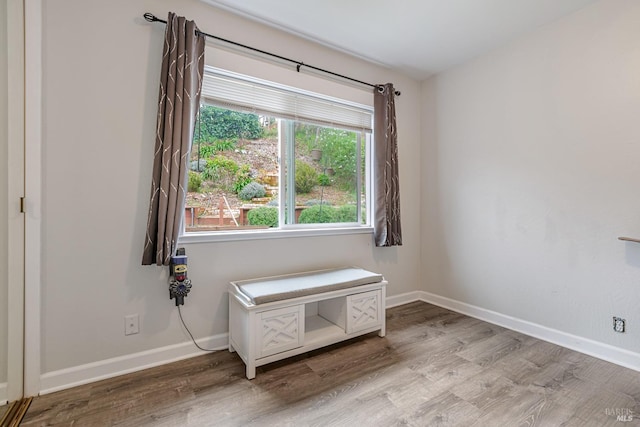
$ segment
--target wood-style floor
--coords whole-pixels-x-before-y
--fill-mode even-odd
[[[6,405],[0,405],[0,420],[2,419],[4,415],[8,408],[8,404],[4,404]]]
[[[223,351],[39,397],[34,400],[23,422],[23,426],[283,426],[541,426],[613,426],[640,425],[640,373],[429,304],[417,302],[387,310],[387,336],[381,339],[374,334],[259,368],[257,377],[249,382],[244,376],[244,366],[237,355]],[[633,418],[628,422],[617,420],[617,414]]]

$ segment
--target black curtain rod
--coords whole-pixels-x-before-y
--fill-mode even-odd
[[[226,39],[203,32],[198,30],[198,33],[204,36],[214,39],[265,55],[277,58],[281,60],[296,64],[296,69],[299,73],[302,66],[324,73],[343,79],[358,83],[364,85],[379,89],[380,90],[383,86],[369,83],[343,75],[334,72],[310,65],[304,63],[300,61],[295,60],[269,52],[249,46]],[[150,13],[146,13],[142,16],[149,22],[160,22],[165,24],[168,22],[161,19]],[[400,96],[402,92],[396,90],[394,95]]]

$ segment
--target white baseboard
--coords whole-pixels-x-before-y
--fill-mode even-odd
[[[169,363],[204,354],[189,341],[174,345],[104,360],[87,364],[46,373],[40,376],[41,386],[40,394],[46,394],[81,385]],[[197,340],[199,345],[205,348],[220,350],[228,349],[228,334],[226,333],[206,338]],[[420,295],[418,291],[389,297],[385,300],[388,308],[420,300]],[[0,384],[0,405],[6,396],[6,384]]]
[[[8,403],[7,385],[6,381],[5,383],[0,383],[0,406],[4,405]]]
[[[41,386],[40,394],[46,394],[81,385],[169,363],[204,354],[189,341],[174,345],[104,360],[87,364],[46,373],[40,376]],[[228,348],[228,334],[226,333],[206,338],[197,340],[199,345],[205,348],[221,350]],[[420,300],[419,291],[409,293],[388,297],[386,303],[388,308]],[[0,384],[0,405],[6,396],[6,384]]]
[[[421,291],[413,291],[397,295],[391,296],[386,296],[386,308],[390,308],[421,300]]]
[[[192,341],[182,343],[132,354],[113,358],[74,367],[46,373],[40,376],[41,388],[40,394],[45,394],[129,373],[201,355],[206,353],[196,348]],[[209,349],[223,350],[228,348],[228,334],[225,333],[205,338],[196,340],[201,347]],[[2,391],[0,387],[0,401],[2,397]]]
[[[424,291],[417,291],[420,300],[435,305],[519,332],[573,350],[640,372],[640,354],[604,343],[571,334],[496,312]]]
[[[423,291],[415,291],[397,295],[386,297],[386,307],[390,308],[416,301],[423,301],[491,323],[601,359],[635,370],[640,372],[640,354],[589,339],[577,336],[452,299]],[[45,394],[173,362],[201,355],[205,353],[197,349],[191,341],[87,364],[51,372],[41,375],[41,394]],[[228,349],[228,333],[196,340],[201,347],[219,350]],[[0,383],[0,405],[7,402],[7,383]]]

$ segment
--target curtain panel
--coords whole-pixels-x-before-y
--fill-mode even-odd
[[[195,23],[169,12],[166,26],[161,70],[154,158],[152,181],[147,228],[142,261],[142,265],[169,265],[171,256],[175,251],[185,204],[189,157],[196,116],[198,112],[204,65],[205,36],[199,32]]]
[[[374,205],[374,238],[376,246],[381,247],[402,245],[399,184],[398,155],[395,106],[395,91],[391,82],[374,89],[374,170],[375,182]]]

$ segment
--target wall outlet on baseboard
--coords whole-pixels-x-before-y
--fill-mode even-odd
[[[617,317],[613,317],[613,329],[615,332],[624,333],[625,331],[626,322],[625,319],[624,319]]]
[[[125,335],[129,335],[138,334],[139,332],[139,315],[137,314],[133,314],[131,315],[125,316]]]

